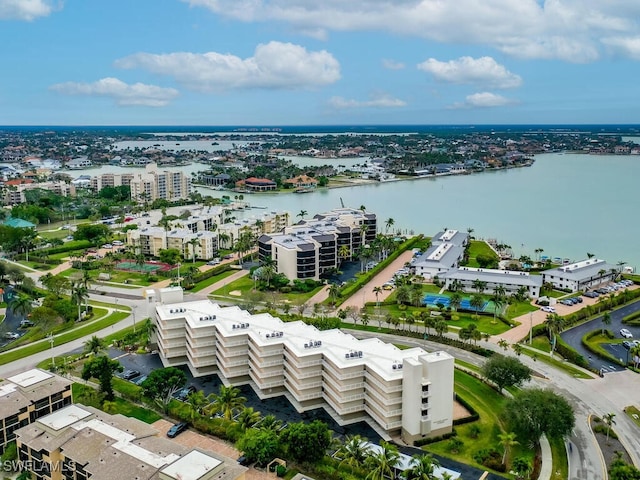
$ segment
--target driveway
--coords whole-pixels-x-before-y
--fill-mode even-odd
[[[227,442],[197,432],[190,429],[175,437],[172,441],[189,448],[197,448],[210,451],[226,457],[228,462],[235,462],[240,455],[240,452]],[[265,480],[273,477],[264,472],[250,468],[246,473],[245,479],[249,480]],[[167,431],[173,424],[166,420],[162,419],[153,423],[152,427],[158,430],[162,436],[165,436]]]

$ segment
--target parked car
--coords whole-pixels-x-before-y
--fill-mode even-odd
[[[190,386],[184,388],[174,394],[174,398],[175,398],[181,401],[186,401],[189,395],[197,390],[194,386],[190,385]]]
[[[233,254],[228,254],[223,257],[226,260],[233,259]]]
[[[627,329],[626,328],[622,328],[619,332],[622,337],[627,338],[633,338],[633,334]]]
[[[188,424],[184,422],[179,422],[181,423],[175,424],[167,431],[167,435],[170,439],[175,437],[188,428]]]
[[[548,313],[555,313],[556,311],[554,307],[548,306],[545,306],[541,307],[541,310]]]
[[[20,322],[20,328],[26,328],[33,327],[34,325],[34,323],[32,321],[28,320],[25,319]]]
[[[107,249],[112,249],[113,247],[113,245],[111,244],[105,244],[100,248]]]
[[[4,336],[5,336],[6,339],[14,340],[19,338],[20,336],[20,334],[13,332],[6,332]]]
[[[243,466],[248,466],[250,462],[249,461],[244,455],[242,455],[237,459],[237,463]]]
[[[207,262],[207,265],[217,265],[221,262],[220,258],[215,258]]]
[[[127,370],[122,374],[122,378],[126,380],[131,380],[134,378],[139,376],[140,374],[140,372],[136,370]]]
[[[132,381],[137,385],[141,385],[148,377],[147,375],[144,375],[139,377]]]
[[[626,340],[622,342],[623,347],[628,350],[634,347],[634,342]]]

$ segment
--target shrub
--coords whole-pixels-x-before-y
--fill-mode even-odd
[[[285,476],[287,471],[286,467],[283,467],[285,466],[279,464],[276,468],[276,473],[277,477],[281,477],[280,478]]]

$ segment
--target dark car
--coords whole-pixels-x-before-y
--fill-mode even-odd
[[[175,437],[188,428],[188,424],[184,422],[180,422],[180,423],[174,425],[167,431],[167,435],[170,439]]]
[[[140,372],[136,370],[127,370],[122,374],[122,378],[126,380],[130,380],[140,375]]]
[[[186,387],[177,392],[174,396],[177,399],[181,401],[186,401],[189,395],[197,390],[193,385]]]
[[[242,456],[241,456],[237,459],[237,463],[243,466],[248,466],[250,462],[249,461],[244,455]]]

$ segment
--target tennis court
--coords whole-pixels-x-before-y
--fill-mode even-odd
[[[115,268],[118,270],[128,271],[132,271],[146,273],[150,273],[158,271],[168,271],[172,269],[171,265],[164,263],[146,262],[142,264],[137,263],[133,261],[123,261],[116,264]]]
[[[429,307],[438,307],[438,304],[442,304],[445,308],[450,305],[450,301],[449,297],[445,295],[441,295],[427,294],[423,299],[424,304]],[[469,297],[464,297],[461,301],[459,309],[474,311],[477,309],[471,305]],[[485,301],[482,305],[478,310],[480,312],[485,311],[491,302]]]

